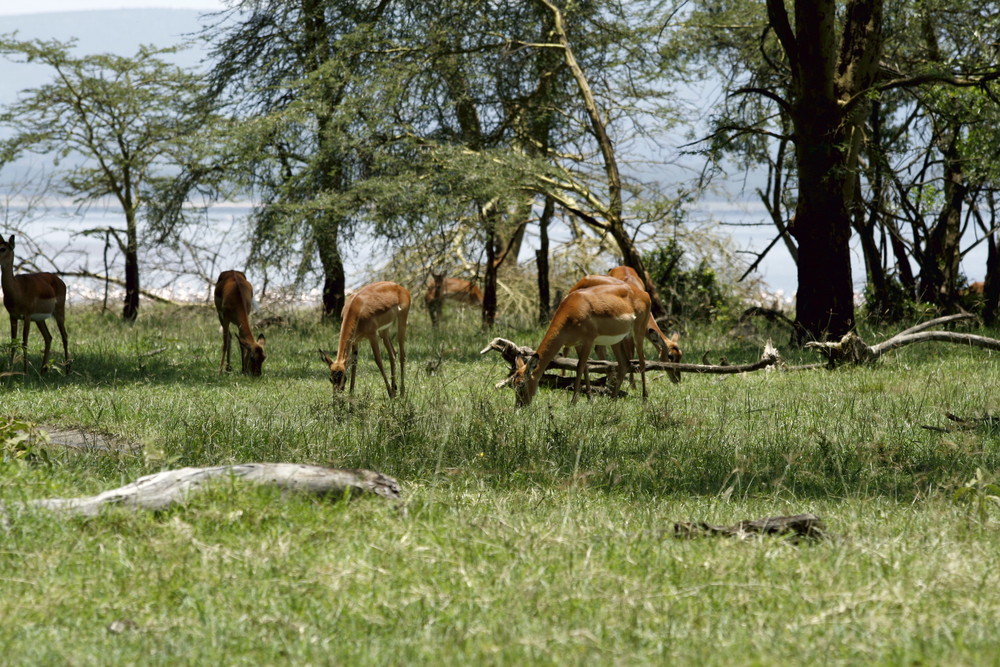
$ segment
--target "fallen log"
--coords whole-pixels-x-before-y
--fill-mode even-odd
[[[771,368],[779,365],[783,362],[777,350],[768,340],[760,360],[751,364],[731,365],[692,364],[652,361],[646,361],[646,371],[661,371],[674,370],[684,373],[719,374],[737,374]],[[479,354],[485,354],[491,351],[497,351],[510,366],[509,376],[494,386],[500,388],[509,384],[517,367],[517,360],[525,358],[535,353],[533,349],[502,338],[494,338]],[[587,366],[589,372],[607,375],[617,372],[617,362],[602,360],[588,360]],[[577,371],[578,359],[557,356],[549,365],[549,369]],[[568,388],[553,378],[546,383],[561,388]],[[638,360],[631,360],[633,371],[638,372]],[[548,378],[556,376],[543,376],[543,382]],[[572,380],[567,387],[572,389]]]
[[[878,344],[869,346],[854,332],[847,333],[837,342],[807,342],[804,348],[816,350],[827,358],[827,368],[834,368],[840,364],[861,365],[874,363],[886,352],[914,343],[934,341],[960,344],[1000,351],[1000,340],[977,335],[945,331],[926,331],[931,327],[962,320],[973,318],[973,314],[962,313],[934,319],[907,329]]]
[[[159,511],[184,502],[190,495],[219,480],[236,479],[277,487],[283,491],[296,492],[323,497],[337,498],[368,494],[394,499],[401,498],[400,486],[395,479],[374,471],[361,469],[339,469],[288,463],[247,463],[203,468],[190,467],[160,472],[142,477],[130,484],[89,497],[40,499],[7,506],[8,511],[15,507],[38,508],[84,516],[97,516],[103,507],[114,506]]]
[[[796,515],[772,517],[762,519],[741,521],[731,526],[717,526],[702,522],[675,522],[674,527],[675,537],[688,539],[701,536],[724,536],[744,539],[751,535],[788,535],[798,538],[820,539],[825,537],[824,526],[820,518],[810,513]]]

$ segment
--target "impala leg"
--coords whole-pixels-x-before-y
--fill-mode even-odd
[[[395,351],[392,345],[388,332],[383,331],[380,335],[388,355],[390,364],[391,384],[394,393],[397,389],[396,378]]]
[[[13,366],[14,362],[16,345],[18,330],[18,320],[16,316],[10,315],[11,342],[10,349],[9,369],[13,372]]]
[[[376,337],[372,335],[370,342],[374,358],[377,365],[383,378],[389,397],[394,398],[395,394],[394,390],[390,383],[389,379],[386,375],[381,357],[380,349]]]
[[[643,336],[644,332],[640,330],[635,333],[634,338],[639,363],[642,389],[642,397],[645,401],[648,397],[647,385],[645,373],[646,367],[643,344]]]
[[[355,380],[358,361],[358,352],[357,345],[353,343],[351,350],[351,359],[350,361],[351,369],[349,393],[353,395],[355,387]]]
[[[231,371],[230,357],[231,349],[231,334],[227,325],[223,324],[222,331],[223,339],[222,356],[219,370],[220,374]]]
[[[70,361],[68,353],[68,338],[64,318],[61,314],[56,316],[56,323],[61,337],[64,350],[64,365],[68,368],[71,362]]]
[[[571,404],[575,404],[577,400],[582,379],[585,374],[587,375],[588,401],[590,398],[590,386],[588,366],[588,361],[593,345],[592,341],[583,344],[577,347],[578,359],[577,371],[574,386],[574,392]]]
[[[26,316],[23,323],[22,338],[22,350],[24,366],[24,373],[27,374],[28,370],[28,361],[27,344],[30,328],[30,320]]]
[[[634,389],[635,385],[634,371],[631,365],[630,361],[633,357],[635,353],[635,345],[631,339],[627,338],[622,341],[622,349],[628,363],[627,368],[629,379],[630,387]]]
[[[46,373],[48,369],[48,361],[50,353],[52,337],[44,320],[37,320],[36,322],[37,326],[43,337],[44,343],[44,349],[40,371],[42,373]],[[25,328],[26,330],[28,326],[26,322]]]
[[[399,395],[402,396],[405,394],[405,341],[407,321],[406,316],[406,312],[402,316],[397,319],[397,340],[399,348],[400,383],[399,388]]]
[[[626,372],[626,366],[630,363],[622,343],[618,343],[612,347],[618,366],[616,377],[615,385],[612,393],[613,397],[617,397],[621,386],[624,380]]]

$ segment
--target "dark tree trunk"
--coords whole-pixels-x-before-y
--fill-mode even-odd
[[[882,2],[878,0],[849,0],[843,14],[843,30],[838,34],[837,0],[796,0],[794,4],[795,30],[790,24],[783,0],[767,0],[769,22],[787,55],[792,75],[789,99],[786,106],[794,129],[799,190],[795,217],[791,229],[799,250],[796,324],[800,340],[842,336],[854,327],[854,305],[849,243],[851,228],[849,204],[853,203],[857,160],[861,139],[860,126],[866,113],[863,93],[874,79],[881,50]]]
[[[796,61],[798,65],[792,105],[792,115],[796,138],[796,153],[799,187],[798,200],[791,232],[796,239],[799,252],[797,306],[796,318],[801,338],[823,339],[829,336],[840,337],[854,326],[853,293],[849,243],[851,228],[850,214],[844,197],[848,178],[855,177],[846,170],[844,115],[837,104],[834,76],[836,60],[835,0],[823,0],[815,3],[799,0],[795,3],[798,50]]]
[[[850,232],[850,219],[836,184],[816,177],[802,179],[803,171],[800,165],[800,181],[815,184],[811,195],[805,195],[805,185],[800,196],[792,232],[798,243],[799,253],[796,321],[800,344],[809,338],[822,340],[828,336],[838,338],[854,327],[853,291],[849,244]]]
[[[322,321],[327,322],[339,321],[345,303],[346,279],[343,262],[339,249],[337,234],[338,224],[328,223],[317,233],[317,244],[324,275],[322,294]]]
[[[139,309],[140,287],[140,275],[139,268],[137,231],[134,216],[127,216],[126,246],[124,250],[125,270],[125,292],[123,314],[123,319],[128,322],[134,322],[137,318]]]
[[[486,232],[486,257],[483,292],[484,296],[482,310],[482,325],[484,329],[490,329],[495,324],[497,305],[497,271],[498,267],[497,256],[496,213],[488,212],[484,215]]]
[[[1000,253],[997,248],[996,233],[992,232],[987,236],[988,250],[986,265],[986,273],[984,283],[984,307],[982,316],[985,324],[989,326],[995,325],[997,321],[998,309],[1000,309],[1000,279],[998,279],[998,270],[1000,270]]]
[[[546,198],[544,208],[539,221],[539,248],[536,252],[537,279],[539,294],[539,310],[538,321],[540,325],[548,324],[551,313],[551,305],[550,282],[548,225],[554,212],[554,203],[550,198]]]
[[[316,213],[313,232],[323,272],[322,303],[321,321],[326,322],[338,322],[346,299],[346,278],[339,246],[339,235],[342,221],[334,216],[321,211]],[[322,0],[302,0],[302,10],[305,53],[301,59],[307,72],[319,71],[331,57],[329,41],[330,30],[325,16],[326,6]],[[316,115],[317,129],[317,164],[314,177],[316,192],[339,192],[344,190],[346,177],[342,169],[343,157],[329,142],[332,111],[320,109]],[[335,108],[343,94],[343,87],[331,82],[326,84],[324,97],[330,108]]]
[[[884,223],[887,227],[889,232],[889,241],[893,253],[898,279],[911,299],[916,297],[916,289],[917,283],[910,262],[910,257],[907,249],[900,237],[898,230],[894,221],[889,220],[885,220]]]

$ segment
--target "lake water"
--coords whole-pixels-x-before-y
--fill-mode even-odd
[[[142,288],[164,297],[180,301],[210,301],[215,278],[223,270],[244,267],[249,248],[242,239],[249,207],[243,203],[212,206],[207,215],[207,224],[188,234],[177,248],[142,251]],[[92,207],[83,214],[68,206],[55,206],[28,222],[23,221],[19,224],[52,262],[38,261],[37,270],[52,270],[54,262],[61,270],[105,274],[105,240],[103,234],[84,234],[83,231],[123,226],[122,215],[111,207]],[[738,257],[749,263],[773,240],[775,233],[760,202],[711,201],[698,203],[689,210],[689,218],[697,224],[716,223],[714,230],[729,237]],[[754,275],[762,279],[771,295],[790,304],[796,291],[796,266],[780,241],[769,252]],[[67,276],[71,301],[78,302],[100,300],[104,295],[104,281]],[[370,266],[372,251],[362,242],[355,245],[346,264],[350,285],[355,287],[364,281],[366,267]],[[970,281],[981,280],[984,274],[986,246],[981,244],[966,255],[962,263],[963,270]],[[856,242],[851,245],[855,292],[862,293],[864,286],[864,274],[861,254]],[[123,274],[120,254],[113,245],[108,253],[108,275],[119,278]],[[292,282],[292,276],[276,271],[267,277],[268,284],[275,287]],[[319,286],[315,285],[297,299],[305,303],[319,303]],[[110,285],[108,301],[116,307],[123,295],[122,288]],[[16,221],[24,208],[7,206],[7,219]],[[27,239],[22,239],[17,257],[24,257],[28,249]],[[264,278],[248,272],[259,292]],[[526,249],[522,254],[523,262],[533,255],[533,249]],[[5,237],[11,232],[5,223],[3,233]],[[736,226],[755,223],[760,226]]]

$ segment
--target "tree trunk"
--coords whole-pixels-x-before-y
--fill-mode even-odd
[[[486,256],[483,291],[484,295],[482,310],[482,325],[484,329],[491,329],[495,323],[497,306],[497,273],[498,267],[497,258],[496,211],[483,211],[482,217],[485,223],[486,235]]]
[[[346,277],[337,237],[338,223],[328,222],[322,228],[316,231],[316,238],[319,255],[324,274],[324,278],[322,294],[322,321],[327,322],[339,321],[345,303]]]
[[[124,253],[125,267],[125,292],[123,314],[123,319],[128,322],[134,322],[138,316],[140,292],[140,278],[138,256],[138,244],[135,214],[134,210],[126,213],[126,245]]]
[[[536,252],[537,277],[539,296],[539,308],[538,321],[540,325],[548,324],[551,314],[551,305],[550,282],[548,225],[554,212],[554,203],[550,198],[546,198],[543,211],[539,220],[539,248]]]
[[[962,210],[967,188],[958,147],[959,128],[953,127],[946,131],[949,136],[941,147],[943,161],[944,197],[942,209],[929,233],[921,267],[919,292],[922,300],[936,304],[946,310],[951,310],[956,306],[958,277],[960,268],[960,246]]]
[[[988,326],[996,325],[998,310],[1000,306],[1000,280],[997,273],[1000,269],[1000,255],[998,251],[995,232],[991,232],[987,237],[988,249],[984,289],[983,321]]]
[[[873,81],[881,52],[882,4],[880,0],[849,0],[843,14],[844,27],[838,37],[837,0],[796,0],[794,4],[795,28],[793,32],[783,0],[767,0],[769,22],[787,55],[792,75],[790,98],[786,105],[794,129],[799,192],[792,232],[799,248],[797,308],[796,318],[800,339],[840,337],[854,327],[854,307],[849,242],[852,227],[849,206],[854,200],[855,171],[861,140],[860,127],[866,112],[863,93]]]
[[[871,203],[870,212],[866,220],[860,195],[860,188],[856,188],[857,208],[855,227],[860,239],[870,288],[868,312],[880,318],[891,309],[889,285],[889,281],[875,233],[880,227],[879,213],[882,207],[882,200],[884,195],[883,158],[881,151],[881,110],[879,102],[875,102],[872,106],[870,117],[871,137],[869,143],[870,166],[869,181],[871,185]]]

